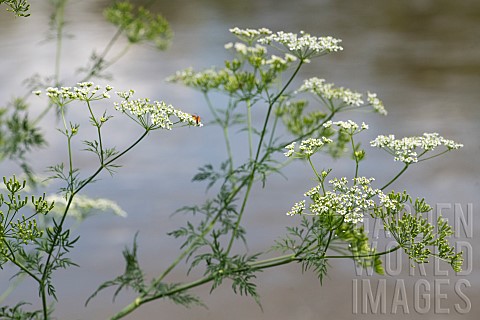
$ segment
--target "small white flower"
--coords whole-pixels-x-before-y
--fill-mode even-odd
[[[328,121],[322,125],[326,128],[330,128],[332,126],[333,122],[333,121],[330,120]]]

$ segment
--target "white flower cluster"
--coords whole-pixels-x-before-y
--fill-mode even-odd
[[[387,194],[382,193],[378,193],[380,194],[378,195],[380,203],[382,204],[385,209],[389,210],[394,211],[398,210],[400,204],[399,203],[397,200],[391,199],[390,198]]]
[[[241,29],[237,27],[228,30],[239,38],[247,42],[252,42],[259,38],[263,36],[269,35],[273,32],[272,31],[266,28],[254,29]]]
[[[145,99],[127,100],[126,97],[130,98],[133,92],[131,91],[124,92],[117,92],[118,95],[126,100],[119,103],[114,103],[115,109],[124,113],[127,113],[142,120],[149,118],[151,123],[155,127],[171,130],[174,123],[170,118],[172,116],[178,117],[179,122],[194,126],[203,126],[203,124],[199,122],[199,117],[181,111],[176,109],[171,105],[168,105],[163,102],[154,101],[151,103],[149,99]]]
[[[337,87],[332,83],[326,83],[324,79],[314,77],[304,81],[304,84],[295,92],[309,92],[318,96],[322,99],[331,101],[334,100],[339,100],[348,106],[360,106],[364,104],[363,98],[363,94],[351,90],[343,87]],[[377,98],[377,94],[369,92],[367,92],[367,100],[375,112],[383,115],[387,115],[387,112],[381,100]]]
[[[364,212],[374,207],[375,203],[372,197],[383,193],[378,189],[371,188],[371,183],[375,178],[358,177],[353,179],[353,186],[348,186],[348,179],[344,177],[340,179],[335,178],[329,181],[332,187],[332,191],[328,191],[323,194],[321,193],[322,187],[318,185],[306,192],[304,196],[310,198],[312,202],[309,206],[309,210],[312,215],[319,215],[331,213],[335,213],[344,216],[346,222],[350,222],[354,223],[363,222]],[[305,206],[305,202],[303,201],[295,204],[287,214],[291,215],[303,213]]]
[[[338,121],[334,122],[332,121],[328,121],[322,125],[326,128],[330,128],[333,124],[340,128],[340,130],[343,130],[347,132],[351,135],[356,134],[360,132],[369,128],[369,126],[363,122],[361,123],[363,124],[359,125],[355,122],[351,120],[347,120],[349,121]]]
[[[91,82],[84,82],[76,84],[79,86],[71,87],[63,87],[59,88],[55,87],[50,87],[46,89],[46,94],[50,99],[56,103],[62,104],[64,105],[75,100],[84,101],[90,101],[110,98],[109,92],[114,88],[108,85],[102,91],[102,87]],[[33,93],[37,95],[41,95],[41,91],[34,91]]]
[[[81,195],[77,195],[74,199],[70,205],[68,213],[69,217],[74,217],[81,220],[94,213],[97,211],[110,211],[114,214],[122,217],[126,217],[127,213],[115,202],[108,199],[100,198],[95,199],[85,196]],[[63,214],[64,211],[67,204],[66,198],[58,195],[51,195],[45,198],[50,202],[55,202],[55,206],[53,211],[58,214]]]
[[[302,31],[301,30],[300,35],[293,33],[288,33],[282,31],[271,34],[259,39],[258,42],[264,44],[270,44],[273,42],[277,42],[281,44],[294,54],[296,56],[302,59],[306,59],[314,55],[319,55],[344,50],[339,44],[342,41],[329,36],[327,37],[316,37]]]
[[[348,89],[341,87],[337,87],[332,83],[326,83],[324,79],[314,77],[304,81],[304,83],[297,92],[310,92],[317,95],[322,98],[328,100],[342,100],[346,105],[353,106],[359,106],[363,104],[362,95],[361,93],[352,91]]]
[[[291,215],[291,216],[299,214],[302,214],[305,209],[305,205],[306,201],[304,200],[301,201],[296,203],[295,204],[289,212],[287,212],[287,215]]]
[[[234,49],[237,53],[239,53],[243,55],[251,54],[252,55],[262,55],[266,54],[267,50],[266,46],[262,46],[257,44],[254,46],[248,46],[243,43],[238,43],[238,42],[234,44],[233,43],[229,43],[225,44],[224,48],[228,50],[230,49]]]
[[[267,47],[257,44],[254,46],[249,46],[243,43],[236,43],[227,43],[224,47],[228,50],[232,49],[238,54],[249,60],[249,61],[253,66],[258,67],[265,65],[270,65],[275,69],[280,70],[288,68],[291,63],[296,61],[298,59],[293,55],[288,53],[287,52],[283,58],[275,55],[271,55],[269,59],[267,56]]]
[[[287,157],[290,157],[295,154],[295,156],[300,157],[308,157],[312,155],[316,152],[327,143],[331,143],[334,141],[325,137],[322,137],[322,139],[318,139],[310,138],[306,140],[301,141],[298,153],[295,150],[296,141],[290,144],[284,148],[288,150],[283,154]]]
[[[281,65],[286,65],[297,60],[298,59],[294,56],[288,53],[286,53],[284,57],[284,58],[279,57],[275,55],[272,55],[270,59],[265,62],[266,64]]]
[[[375,93],[367,92],[367,100],[372,106],[375,111],[376,112],[383,115],[387,115],[388,112],[387,111],[384,106],[382,101],[381,100],[377,98],[377,94]]]
[[[380,135],[374,140],[370,142],[371,146],[381,148],[394,155],[394,160],[403,162],[407,164],[418,162],[421,155],[428,151],[433,151],[436,147],[445,146],[449,150],[458,149],[464,146],[460,144],[442,137],[437,133],[424,133],[423,136],[405,137],[401,139],[395,139],[395,135],[387,135],[389,136]],[[424,151],[419,155],[416,150],[419,149]]]

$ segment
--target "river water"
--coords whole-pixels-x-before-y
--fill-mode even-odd
[[[210,308],[183,309],[168,302],[156,302],[147,305],[126,319],[328,319],[394,319],[399,318],[420,319],[478,319],[480,295],[479,236],[480,152],[480,1],[415,0],[394,1],[260,0],[229,1],[213,0],[178,0],[173,1],[155,1],[151,9],[160,11],[169,21],[175,33],[171,49],[160,53],[147,46],[133,47],[121,61],[109,69],[115,78],[110,82],[117,90],[133,88],[142,96],[165,101],[209,120],[208,110],[200,95],[179,85],[166,83],[164,79],[178,70],[192,66],[198,69],[222,64],[226,56],[222,45],[235,39],[227,32],[230,27],[262,27],[293,32],[303,30],[316,35],[330,35],[343,40],[344,51],[315,61],[301,72],[300,78],[316,76],[359,91],[371,90],[379,94],[390,114],[386,117],[360,113],[354,118],[369,123],[371,128],[364,136],[364,144],[379,134],[417,135],[427,132],[435,132],[466,145],[462,150],[413,166],[392,188],[399,191],[406,189],[413,195],[424,197],[454,223],[462,217],[470,218],[465,232],[461,223],[456,224],[461,233],[455,239],[467,254],[466,272],[456,275],[444,264],[429,264],[427,276],[411,275],[405,256],[399,257],[394,271],[392,260],[386,276],[359,276],[350,261],[334,261],[322,287],[311,272],[302,273],[300,266],[294,265],[266,270],[257,278],[264,312],[249,298],[234,296],[228,284],[208,295],[209,287],[201,287],[194,290]],[[168,265],[178,251],[178,243],[164,234],[183,223],[185,216],[170,214],[182,205],[200,203],[208,196],[203,185],[190,182],[198,167],[206,163],[220,163],[224,157],[224,149],[218,128],[206,126],[201,129],[185,128],[166,133],[158,131],[121,161],[123,166],[113,178],[105,175],[84,192],[90,196],[110,198],[118,202],[128,213],[127,219],[105,214],[93,217],[74,230],[82,237],[71,255],[81,268],[58,272],[57,280],[60,300],[57,309],[58,319],[104,319],[129,302],[133,295],[120,296],[115,304],[111,303],[112,291],[102,293],[85,308],[84,301],[100,283],[124,271],[121,249],[131,244],[134,234],[138,230],[139,256],[148,276],[155,276]],[[2,104],[13,96],[23,94],[22,81],[34,73],[53,74],[55,45],[45,40],[51,8],[46,3],[32,3],[31,18],[21,19],[4,12],[0,13],[0,95]],[[295,220],[284,214],[312,183],[307,168],[300,163],[285,172],[287,178],[275,176],[262,188],[255,188],[245,222],[249,230],[249,252],[266,250]],[[101,12],[107,1],[73,1],[67,8],[66,32],[74,36],[65,40],[62,55],[62,80],[73,84],[77,78],[74,71],[84,63],[93,49],[100,51],[116,30],[102,19]],[[65,140],[55,129],[58,125],[53,115],[42,123],[49,145],[48,149],[35,152],[33,165],[40,173],[49,165],[65,159]],[[392,174],[391,158],[373,149],[364,165],[362,174],[385,182]],[[135,139],[140,131],[117,114],[108,136],[110,143],[120,147]],[[361,312],[369,284],[375,293],[377,284],[386,285],[386,310]],[[6,302],[37,298],[31,282],[25,281]],[[94,159],[80,153],[77,165],[88,172],[95,169]],[[338,175],[351,174],[345,160],[330,163]],[[19,171],[13,164],[1,163],[2,175],[6,176]],[[6,288],[12,269],[8,269],[0,274],[0,289]],[[182,266],[169,280],[183,282],[186,267]],[[234,145],[245,140],[240,134],[233,138]],[[83,110],[72,110],[72,116],[84,116]]]

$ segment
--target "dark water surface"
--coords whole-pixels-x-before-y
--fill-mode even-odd
[[[176,71],[190,66],[200,68],[222,64],[226,56],[222,45],[235,39],[227,32],[230,27],[262,27],[293,32],[303,30],[316,35],[329,35],[343,39],[344,51],[315,61],[302,71],[299,79],[316,76],[359,91],[373,90],[383,99],[389,114],[386,118],[369,114],[341,115],[369,122],[371,128],[364,136],[364,144],[379,134],[418,135],[424,132],[438,132],[445,137],[464,143],[465,148],[434,160],[416,165],[392,186],[395,190],[407,189],[412,195],[423,196],[453,222],[460,209],[473,213],[473,236],[456,239],[469,245],[468,270],[462,275],[456,275],[444,264],[429,264],[428,277],[410,276],[406,258],[401,256],[400,273],[392,269],[385,277],[387,294],[386,314],[361,312],[362,300],[357,300],[358,307],[355,315],[354,292],[360,297],[362,279],[370,280],[375,293],[378,277],[357,277],[351,261],[334,261],[322,288],[311,272],[301,273],[300,266],[294,265],[267,270],[258,277],[259,292],[262,297],[263,313],[250,298],[234,296],[228,284],[209,295],[207,286],[195,289],[209,307],[186,310],[167,302],[151,303],[126,319],[405,319],[477,319],[480,313],[479,224],[478,214],[480,187],[480,1],[372,1],[272,1],[177,0],[173,1],[156,1],[153,6],[170,21],[175,34],[172,46],[168,51],[160,53],[147,46],[134,47],[121,61],[109,69],[115,76],[110,82],[117,90],[135,88],[138,95],[166,101],[209,120],[208,111],[200,95],[178,85],[164,83],[164,79]],[[217,128],[206,126],[202,129],[186,128],[165,133],[157,132],[122,160],[123,167],[113,179],[107,175],[87,189],[86,195],[115,199],[130,215],[125,219],[108,215],[91,218],[74,231],[82,236],[72,256],[81,267],[57,274],[59,302],[57,312],[58,319],[104,319],[129,302],[132,296],[120,296],[115,304],[111,303],[112,291],[102,293],[86,309],[83,302],[99,283],[123,272],[122,247],[131,244],[135,232],[139,230],[139,256],[148,276],[158,275],[176,255],[179,244],[164,234],[182,223],[185,217],[169,215],[182,205],[200,203],[206,196],[203,185],[189,183],[198,167],[206,163],[220,163],[224,157],[224,146]],[[34,2],[29,19],[13,19],[12,14],[0,13],[0,101],[5,102],[13,96],[25,93],[19,84],[34,73],[53,74],[55,48],[53,42],[45,42],[50,6]],[[272,177],[265,189],[256,188],[245,220],[249,233],[249,251],[266,250],[294,219],[284,214],[312,183],[307,168],[300,163],[286,171],[287,180],[279,176]],[[75,71],[94,49],[100,51],[116,30],[103,21],[101,11],[107,1],[73,1],[68,7],[66,31],[75,37],[65,40],[62,64],[62,78],[67,83],[75,83]],[[41,172],[47,166],[65,159],[65,144],[53,116],[43,122],[50,148],[35,153],[35,168]],[[385,182],[392,174],[390,158],[373,149],[361,173]],[[135,139],[141,131],[117,115],[108,136],[110,143],[120,147]],[[31,282],[25,281],[7,301],[16,301],[24,297],[35,301],[36,293]],[[88,172],[95,169],[94,159],[80,153],[77,164]],[[332,164],[338,176],[351,174],[351,165],[340,161]],[[463,311],[467,306],[456,285],[473,305],[468,313],[461,315],[455,308],[456,303]],[[2,175],[10,175],[18,170],[12,165],[1,163]],[[392,303],[405,291],[407,310]],[[183,281],[184,266],[172,275],[171,281]],[[7,271],[0,274],[0,291],[8,285]],[[244,136],[232,138],[242,149]],[[72,115],[84,116],[83,110],[72,110]],[[415,308],[415,300],[421,300],[421,308]]]

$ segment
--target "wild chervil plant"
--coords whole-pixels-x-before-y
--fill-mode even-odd
[[[343,50],[340,39],[313,36],[307,33],[272,32],[268,29],[233,29],[231,31],[238,41],[224,46],[233,56],[223,66],[197,71],[190,68],[173,75],[170,80],[201,91],[210,110],[214,125],[220,126],[225,142],[226,160],[217,168],[210,164],[202,166],[193,180],[206,182],[213,195],[202,204],[182,207],[179,212],[202,216],[197,224],[186,218],[186,224],[168,234],[182,241],[177,257],[153,279],[146,279],[137,257],[137,244],[123,252],[126,263],[125,273],[103,283],[88,299],[87,303],[105,288],[116,287],[114,297],[128,287],[138,296],[110,318],[119,319],[133,312],[145,303],[165,298],[184,306],[204,305],[189,289],[208,284],[211,292],[228,280],[235,293],[252,296],[260,305],[255,279],[259,271],[290,263],[301,263],[302,270],[313,269],[321,282],[327,273],[329,259],[352,259],[361,267],[383,272],[381,256],[402,249],[413,262],[422,263],[434,258],[446,261],[456,271],[461,270],[462,258],[447,241],[454,231],[441,216],[433,226],[425,215],[433,209],[422,199],[414,199],[407,193],[386,189],[410,167],[463,146],[434,133],[425,133],[421,136],[397,139],[392,135],[376,137],[369,147],[382,148],[405,166],[398,172],[392,172],[392,178],[383,185],[377,185],[375,178],[362,175],[362,164],[368,151],[360,146],[358,136],[370,127],[345,118],[344,113],[365,108],[386,116],[387,110],[374,92],[363,94],[316,78],[306,79],[298,89],[292,88],[293,81],[302,67],[325,55]],[[80,237],[72,237],[66,220],[81,203],[90,210],[93,205],[78,194],[103,171],[114,173],[119,159],[144,139],[151,131],[182,126],[203,126],[198,116],[185,113],[165,103],[142,98],[135,99],[133,90],[115,92],[120,101],[110,102],[113,88],[83,81],[72,87],[58,85],[58,73],[54,85],[34,94],[47,96],[49,109],[54,108],[60,116],[61,130],[67,146],[67,162],[50,166],[51,178],[62,181],[60,214],[52,216],[55,205],[44,196],[27,198],[22,195],[26,184],[14,178],[4,180],[6,191],[0,198],[0,266],[9,263],[36,283],[42,306],[41,310],[25,310],[25,301],[0,309],[0,317],[7,319],[52,319],[54,302],[63,300],[56,296],[54,272],[76,264],[67,257]],[[255,183],[265,183],[271,173],[278,173],[295,159],[307,162],[311,167],[315,185],[306,177],[305,193],[286,212],[292,219],[285,236],[271,246],[279,254],[264,260],[262,252],[241,251],[235,243],[248,241],[248,231],[243,226],[244,215],[248,214],[247,205]],[[124,32],[131,43],[151,40],[162,50],[171,35],[165,21],[142,8],[136,11],[128,2],[121,2],[106,11],[107,19],[120,27],[114,39]],[[99,168],[87,174],[75,166],[76,153],[71,143],[85,131],[67,113],[72,104],[81,104],[97,137],[84,142],[87,152],[94,153]],[[111,112],[106,105],[125,115],[141,126],[143,132],[121,151],[108,144],[108,137],[103,136],[103,128],[112,122]],[[398,244],[385,252],[374,249],[361,223],[365,219],[379,219]],[[334,157],[349,155],[352,161],[352,177],[336,176],[333,164],[323,161],[321,170],[314,159],[319,152]],[[168,276],[182,262],[188,263],[189,271],[201,269],[203,277],[178,283],[168,282]],[[233,130],[243,132],[247,149],[243,159],[234,158],[230,134]],[[104,61],[111,45],[100,56],[93,56],[93,63],[86,71],[86,78],[98,77],[111,62]],[[226,95],[227,105],[218,105],[211,95]],[[10,148],[3,151],[11,157],[24,157],[29,148],[24,148],[21,153],[7,152]],[[64,1],[59,1],[56,16],[63,16]],[[29,125],[25,128],[38,134],[39,129]],[[21,215],[30,201],[32,210]],[[26,108],[16,108],[14,112],[25,112]],[[61,33],[61,22],[56,32]]]

